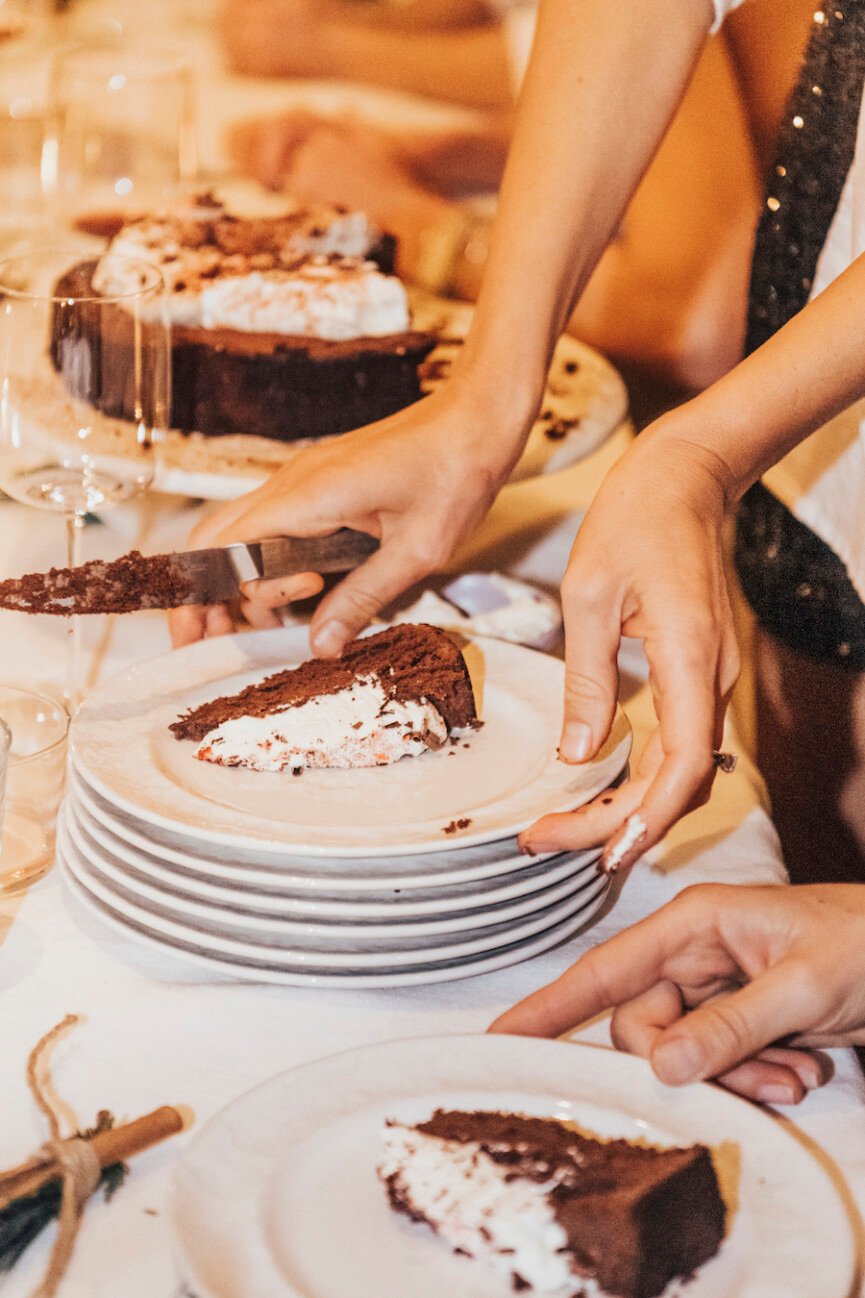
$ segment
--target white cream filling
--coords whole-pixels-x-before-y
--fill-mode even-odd
[[[371,676],[360,679],[350,687],[262,717],[245,716],[228,720],[204,736],[194,755],[199,759],[222,765],[237,765],[268,772],[315,767],[353,768],[390,764],[407,755],[422,754],[430,745],[439,746],[447,737],[447,725],[434,705],[425,700],[403,702],[388,698],[378,678]]]
[[[381,232],[370,221],[366,214],[359,212],[338,213],[325,210],[320,213],[313,211],[309,220],[299,233],[289,243],[288,248],[292,256],[302,256],[314,254],[364,258],[381,239]],[[321,230],[317,235],[313,230]]]
[[[211,220],[227,213],[220,204],[180,202],[163,214],[129,224],[119,232],[96,267],[92,285],[103,296],[125,297],[141,288],[141,273],[128,260],[144,261],[159,268],[166,285],[170,323],[176,326],[232,328],[341,339],[401,332],[409,328],[407,301],[401,283],[370,266],[377,278],[370,288],[335,292],[336,302],[324,303],[319,313],[328,320],[336,309],[338,332],[316,332],[313,308],[305,309],[282,287],[276,292],[256,288],[259,281],[285,284],[286,271],[279,269],[245,274],[245,258],[228,255],[210,243],[195,247],[179,240],[177,221]],[[300,258],[337,256],[363,260],[382,236],[365,214],[324,208],[310,210],[280,246],[279,258],[288,268]],[[232,288],[224,301],[210,290],[219,284],[237,280],[246,281],[246,289]],[[338,268],[336,276],[318,275],[325,280],[346,274]]]
[[[645,837],[647,833],[647,824],[643,816],[636,811],[627,820],[624,833],[621,838],[609,852],[604,855],[602,863],[604,870],[608,873],[614,873],[631,850],[639,844]]]
[[[201,293],[201,324],[206,328],[227,328],[251,332],[268,332],[338,341],[400,333],[409,329],[409,311],[405,289],[397,278],[383,275],[372,263],[362,263],[351,269],[328,264],[306,264],[297,272],[256,272],[246,275],[228,276],[207,283]]]
[[[573,1274],[565,1250],[568,1241],[551,1208],[548,1196],[557,1181],[538,1183],[518,1177],[508,1180],[514,1169],[495,1163],[476,1142],[454,1142],[423,1134],[398,1123],[384,1128],[383,1137],[385,1151],[377,1173],[384,1180],[394,1175],[413,1206],[452,1247],[484,1261],[508,1279],[515,1273],[547,1298],[566,1298],[588,1288],[586,1280]]]

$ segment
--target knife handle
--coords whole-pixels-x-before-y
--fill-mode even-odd
[[[357,567],[378,550],[380,541],[368,534],[347,528],[343,528],[332,534],[322,537],[269,538],[257,544],[260,554],[260,575],[265,577],[285,575],[287,569],[292,572],[313,571],[321,574],[346,572]],[[252,554],[256,546],[248,546]]]

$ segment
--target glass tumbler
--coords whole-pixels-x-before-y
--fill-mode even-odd
[[[6,761],[5,806],[0,828],[0,895],[33,882],[49,869],[54,858],[57,817],[65,786],[67,743],[69,719],[66,709],[56,699],[28,690],[0,685],[0,754],[4,746],[3,733],[8,736]]]

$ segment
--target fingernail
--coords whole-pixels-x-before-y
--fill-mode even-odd
[[[786,1105],[796,1104],[798,1098],[792,1088],[781,1084],[767,1084],[758,1088],[757,1093],[759,1101],[767,1104]]]
[[[559,751],[560,760],[571,763],[582,763],[590,756],[592,736],[589,726],[582,722],[569,722],[563,729]]]
[[[702,1079],[705,1062],[702,1051],[696,1042],[686,1036],[660,1043],[651,1055],[652,1066],[659,1079],[667,1085],[676,1086]]]
[[[315,652],[319,655],[325,657],[338,657],[341,653],[350,637],[350,632],[341,622],[334,620],[325,623],[312,635],[312,645]]]

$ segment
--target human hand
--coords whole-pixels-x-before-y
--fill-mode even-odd
[[[327,535],[345,526],[374,535],[382,541],[379,550],[359,568],[345,577],[321,602],[313,618],[310,635],[313,651],[323,657],[337,656],[383,606],[442,564],[460,541],[482,518],[518,457],[532,420],[496,415],[488,400],[476,403],[454,378],[434,395],[388,419],[302,450],[257,490],[221,508],[194,530],[191,544],[198,546],[222,545],[282,534],[305,536]],[[187,607],[172,611],[168,619],[175,646],[234,629],[228,610]],[[245,589],[247,615],[254,625],[268,625],[275,607],[311,593],[305,585],[314,574],[296,578],[306,593],[287,596],[284,581],[248,583]],[[492,423],[498,436],[488,435]]]
[[[566,638],[565,714],[560,747],[561,759],[578,764],[592,758],[607,738],[615,710],[618,680],[616,657],[622,634],[643,640],[658,723],[632,779],[576,812],[545,816],[520,837],[521,848],[530,853],[582,848],[606,841],[604,868],[624,868],[661,839],[673,822],[708,798],[715,770],[712,752],[720,745],[725,708],[738,673],[739,663],[724,572],[721,537],[727,497],[723,466],[708,452],[676,434],[678,414],[643,434],[607,476],[578,533],[562,588]]]
[[[218,30],[230,65],[234,71],[249,75],[271,77],[329,77],[337,74],[336,34],[331,21],[335,8],[325,0],[223,0],[217,19]]]
[[[713,1078],[745,1096],[769,1103],[794,1103],[828,1078],[824,1062],[794,1047],[827,1047],[865,1043],[865,886],[833,884],[789,887],[699,886],[688,889],[649,917],[588,952],[561,977],[499,1017],[491,1031],[553,1037],[612,1007],[612,1037],[617,1048],[648,1058],[659,1080],[671,1086]]]
[[[432,198],[418,183],[400,157],[399,150],[392,136],[376,127],[357,119],[338,122],[323,120],[307,129],[303,139],[297,139],[283,176],[283,187],[301,203],[337,203],[365,212],[383,224],[398,222],[405,207]],[[434,199],[437,206],[442,202]]]

